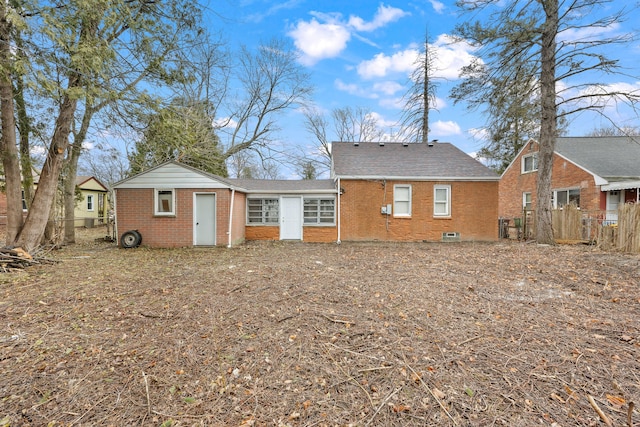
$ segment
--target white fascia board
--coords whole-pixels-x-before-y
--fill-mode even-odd
[[[384,180],[407,181],[489,181],[500,181],[500,176],[492,177],[455,177],[433,176],[435,177],[425,176],[416,177],[414,176],[345,176],[336,176],[341,180]]]
[[[268,190],[257,190],[246,191],[247,197],[249,197],[256,195],[265,196],[271,196],[276,197],[282,195],[304,195],[327,194],[337,194],[337,190],[331,189],[333,190],[306,190],[302,191],[298,190],[278,191]]]

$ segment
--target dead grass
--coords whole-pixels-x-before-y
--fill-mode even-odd
[[[346,243],[341,244],[253,243],[231,249],[123,250],[108,242],[93,240],[105,231],[97,229],[82,232],[79,244],[48,254],[64,262],[0,276],[0,426],[82,425],[211,426],[534,426],[606,426],[596,407],[614,426],[632,426],[640,417],[630,406],[640,398],[640,256],[605,253],[584,245],[544,247],[519,242],[446,244]]]

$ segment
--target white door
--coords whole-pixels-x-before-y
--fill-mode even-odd
[[[212,246],[216,244],[215,239],[215,194],[195,194],[194,225],[194,245]]]
[[[281,197],[280,237],[281,240],[302,240],[302,218],[303,214],[302,209],[302,197]]]
[[[607,191],[606,208],[606,224],[617,223],[618,217],[618,208],[621,200],[621,196],[623,192],[619,191]]]

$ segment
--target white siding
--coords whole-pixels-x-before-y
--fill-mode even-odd
[[[205,188],[209,189],[218,188],[230,188],[227,184],[218,181],[212,178],[188,169],[176,164],[169,163],[121,182],[114,187],[117,188],[198,188],[202,189]]]

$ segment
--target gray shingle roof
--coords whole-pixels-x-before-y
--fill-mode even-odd
[[[325,192],[336,192],[334,181],[329,179],[319,180],[271,180],[249,179],[228,179],[234,184],[245,189],[249,192],[256,192],[265,193],[269,192],[278,193],[286,193]]]
[[[634,179],[640,179],[640,137],[561,137],[556,140],[556,153],[575,163],[579,166],[611,182],[616,181]]]
[[[422,143],[385,143],[369,142],[356,144],[349,142],[334,142],[331,147],[333,160],[333,167],[332,174],[339,178],[373,178],[420,179],[424,180],[439,179],[461,179],[498,180],[500,176],[450,143],[435,142],[431,145]]]

